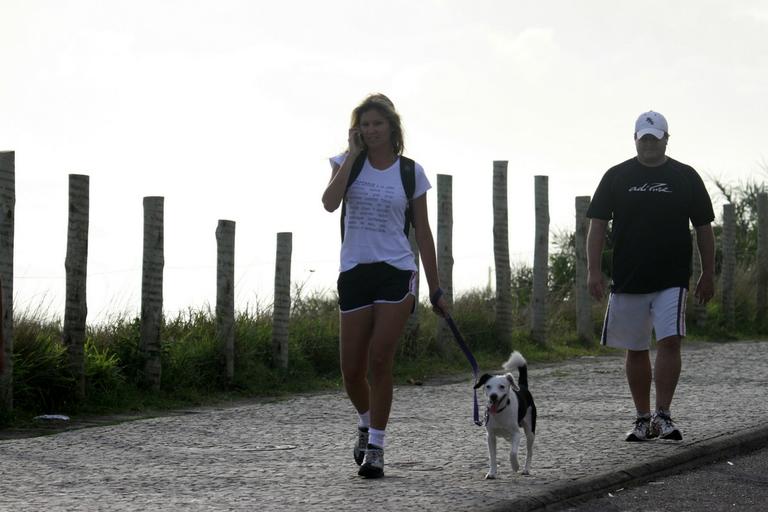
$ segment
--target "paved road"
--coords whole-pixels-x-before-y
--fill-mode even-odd
[[[598,497],[586,500],[575,500],[552,509],[564,512],[696,512],[704,510],[708,512],[754,512],[766,510],[768,501],[768,447],[746,454],[734,454],[723,459],[705,464],[698,468],[667,476],[656,477],[643,485],[630,488],[619,488],[604,492]]]
[[[532,510],[586,494],[614,490],[689,464],[713,460],[737,448],[765,445],[768,435],[768,401],[766,397],[768,341],[719,344],[686,344],[683,373],[672,413],[686,435],[685,442],[626,443],[622,439],[634,415],[619,356],[583,358],[563,363],[531,366],[528,377],[540,411],[532,474],[529,478],[513,474],[503,458],[496,481],[484,481],[487,461],[483,430],[472,424],[470,378],[458,382],[398,387],[388,434],[386,478],[370,481],[359,479],[350,453],[357,418],[342,392],[315,394],[229,407],[191,410],[187,413],[66,432],[54,436],[0,441],[0,510],[305,510],[400,510],[416,507],[429,511],[462,510]]]

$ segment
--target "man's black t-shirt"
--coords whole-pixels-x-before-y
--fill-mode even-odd
[[[670,158],[660,167],[648,167],[640,164],[636,157],[608,169],[598,186],[587,212],[587,217],[612,221],[613,260],[612,291],[619,293],[649,293],[673,287],[688,287],[691,271],[692,242],[690,234],[689,219],[695,227],[713,222],[714,216],[711,201],[701,178],[693,168]]]

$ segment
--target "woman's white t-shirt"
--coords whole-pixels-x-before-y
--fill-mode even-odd
[[[348,270],[361,263],[385,262],[399,269],[418,271],[408,239],[403,232],[407,200],[400,173],[400,159],[398,158],[389,168],[381,170],[375,168],[366,160],[359,175],[346,192],[345,232],[341,250],[340,273]],[[425,194],[431,187],[423,169],[419,164],[415,163],[415,186],[413,199]],[[340,154],[330,159],[332,165],[342,165],[347,154]]]

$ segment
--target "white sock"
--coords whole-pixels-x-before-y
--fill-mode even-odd
[[[369,438],[368,443],[383,449],[385,446],[385,430],[380,430],[373,428],[369,428]]]
[[[370,411],[367,411],[363,413],[358,413],[359,418],[358,423],[358,428],[369,428],[370,426]]]

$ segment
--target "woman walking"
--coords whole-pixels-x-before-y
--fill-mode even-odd
[[[376,94],[368,97],[352,112],[347,151],[331,159],[332,176],[322,198],[325,209],[332,213],[344,202],[342,224],[342,241],[338,287],[340,315],[340,361],[345,389],[359,416],[357,438],[353,453],[355,461],[360,467],[358,474],[369,479],[383,476],[385,432],[391,408],[393,391],[393,367],[398,341],[416,302],[415,287],[417,268],[406,232],[411,217],[435,312],[441,314],[446,305],[439,287],[434,240],[428,220],[426,193],[431,186],[421,166],[403,156],[403,135],[399,116],[390,100],[384,95]],[[410,199],[405,191],[409,178],[412,187]]]

